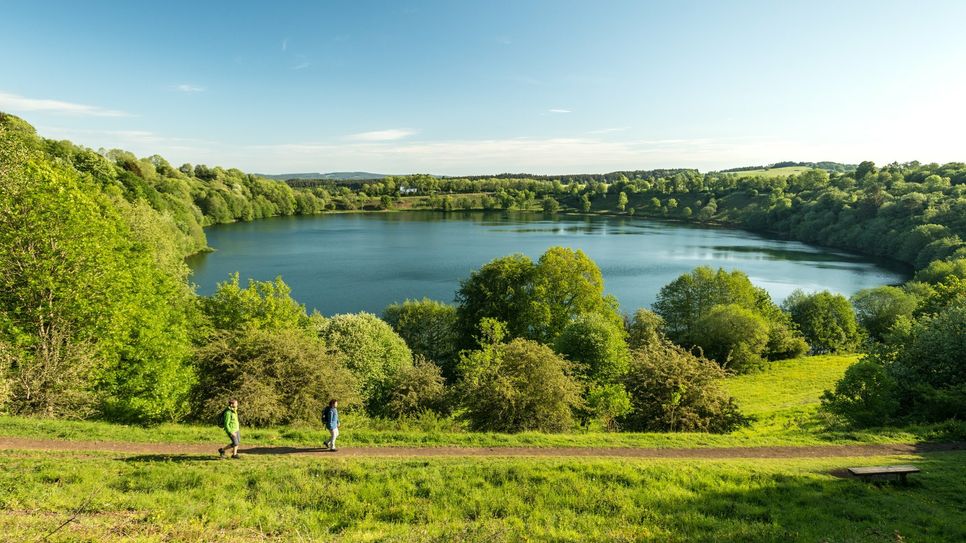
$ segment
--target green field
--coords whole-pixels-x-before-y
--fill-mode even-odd
[[[0,452],[0,531],[10,541],[37,541],[80,510],[77,520],[53,536],[50,541],[718,541],[962,541],[966,536],[966,499],[961,482],[966,479],[966,452],[949,452],[902,458],[698,461],[665,461],[509,459],[353,460],[278,457],[219,462],[207,458],[148,456],[118,457],[90,454],[81,457],[47,453]],[[867,465],[901,462],[918,464],[924,471],[908,485],[877,485],[830,475],[857,462]]]
[[[789,167],[759,169],[734,172],[726,172],[739,177],[762,177],[767,178],[780,177],[784,177],[792,175],[797,175],[812,169],[813,168],[802,166],[787,166]]]

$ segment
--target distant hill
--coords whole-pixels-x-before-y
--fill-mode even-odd
[[[387,174],[382,174],[366,172],[332,172],[328,173],[300,173],[278,174],[257,174],[255,175],[269,179],[285,181],[290,180],[364,180],[381,179],[387,177]]]

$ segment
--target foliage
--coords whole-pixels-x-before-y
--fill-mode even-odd
[[[256,281],[250,278],[247,288],[242,288],[239,283],[239,274],[235,273],[230,276],[229,280],[218,284],[216,291],[212,296],[202,299],[202,306],[213,327],[218,330],[238,330],[246,328],[253,328],[265,330],[306,327],[309,322],[305,308],[291,297],[291,290],[279,276],[273,281]]]
[[[850,299],[854,307],[858,323],[867,330],[873,339],[881,341],[897,321],[901,318],[911,318],[918,304],[918,300],[916,296],[897,287],[885,286],[861,290]]]
[[[622,417],[632,412],[633,408],[630,397],[622,383],[611,383],[600,385],[591,385],[586,394],[585,410],[588,416],[599,420],[603,427],[610,431],[616,431],[620,427],[617,421]]]
[[[575,373],[583,379],[600,384],[615,382],[627,371],[629,353],[625,339],[626,333],[623,327],[619,326],[597,314],[585,314],[577,317],[565,327],[554,343],[554,349],[573,363]]]
[[[823,407],[830,412],[842,417],[854,425],[861,427],[868,426],[884,426],[894,418],[899,408],[897,397],[897,383],[882,364],[866,359],[855,364],[847,369],[845,375],[836,385],[834,391],[826,391],[822,398]]]
[[[821,354],[853,351],[861,340],[855,314],[848,300],[843,296],[825,291],[809,294],[797,289],[783,303],[784,308],[810,345],[812,352]]]
[[[633,318],[627,325],[628,339],[627,337],[628,345],[631,349],[640,349],[657,342],[663,338],[663,319],[654,312],[644,308],[640,308],[634,314]]]
[[[389,378],[380,394],[380,401],[372,403],[371,415],[393,418],[417,416],[428,411],[446,415],[449,410],[449,399],[443,375],[439,366],[417,355],[415,364],[401,368]]]
[[[546,346],[534,341],[519,338],[506,343],[485,344],[480,350],[463,353],[459,367],[462,378],[459,386],[465,418],[474,430],[512,433],[531,430],[559,432],[569,429],[573,424],[572,409],[580,403],[580,388],[570,373],[569,364]]]
[[[457,313],[454,306],[425,298],[421,300],[410,300],[388,306],[384,311],[383,318],[404,340],[414,355],[424,357],[438,365],[443,371],[443,375],[451,382],[455,381],[455,366],[458,358],[456,333]]]
[[[196,420],[211,420],[233,398],[239,400],[239,417],[244,425],[259,426],[296,423],[318,424],[323,409],[333,397],[349,408],[359,403],[357,380],[348,370],[340,357],[329,352],[323,342],[309,335],[303,330],[286,329],[270,330],[249,329],[241,331],[219,331],[210,341],[199,349],[196,355],[199,382],[192,392],[193,414]]]
[[[597,265],[581,251],[560,247],[550,247],[535,264],[525,255],[513,255],[496,259],[471,274],[469,278],[463,281],[457,294],[457,327],[460,333],[462,347],[471,348],[476,344],[475,337],[480,322],[485,318],[493,318],[504,322],[511,337],[523,337],[551,345],[570,321],[583,314],[596,314],[616,324],[621,322],[615,298],[603,295],[603,278]]]
[[[360,381],[363,398],[371,411],[377,409],[370,401],[377,399],[379,389],[383,388],[399,371],[412,365],[413,355],[403,339],[384,321],[372,314],[363,312],[355,314],[343,314],[318,321],[318,333],[327,346],[336,349],[343,354],[346,365]]]
[[[725,375],[722,369],[711,361],[697,357],[668,341],[661,341],[645,348],[633,351],[629,371],[625,379],[625,386],[631,398],[632,411],[619,420],[625,428],[641,431],[688,431],[727,432],[744,425],[746,421],[739,411],[736,401],[721,389],[720,381]]]
[[[763,354],[768,343],[770,326],[764,318],[751,310],[736,304],[715,305],[696,322],[694,329],[694,343],[703,350],[703,355],[717,362],[722,368],[739,373],[745,373],[760,368],[764,363]]]

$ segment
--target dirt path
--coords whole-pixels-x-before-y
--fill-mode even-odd
[[[671,448],[511,447],[348,447],[332,452],[319,448],[257,446],[241,447],[241,455],[306,455],[334,457],[596,457],[673,459],[790,458],[850,457],[904,455],[928,452],[966,450],[966,443],[946,443],[942,444],[888,444],[703,448]],[[219,444],[192,444],[77,441],[0,437],[0,450],[102,451],[146,455],[214,455]]]

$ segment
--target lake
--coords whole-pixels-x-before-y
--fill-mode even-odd
[[[243,279],[269,280],[281,275],[301,303],[326,315],[363,311],[379,314],[388,303],[424,297],[451,302],[461,280],[493,258],[520,252],[536,259],[551,245],[584,250],[601,268],[607,292],[616,296],[625,314],[654,303],[660,287],[700,265],[742,270],[779,303],[795,289],[828,290],[848,296],[864,288],[901,282],[907,278],[902,269],[864,257],[790,241],[771,239],[741,230],[702,227],[613,216],[561,216],[551,219],[539,214],[495,212],[412,212],[339,214],[276,218],[207,227],[208,244],[217,251],[188,259],[199,294],[209,295],[236,270]]]

